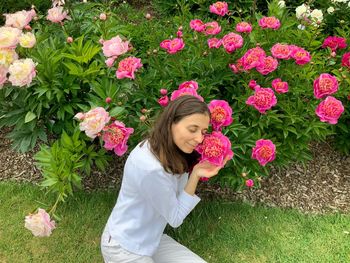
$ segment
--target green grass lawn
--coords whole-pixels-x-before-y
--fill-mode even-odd
[[[179,229],[167,229],[168,233],[200,255],[209,262],[299,262],[328,262],[350,262],[350,228],[350,215],[333,215],[319,216],[303,215],[295,211],[261,207],[252,207],[246,204],[221,202],[216,201],[208,202],[202,201]],[[24,226],[24,218],[36,205],[36,201],[52,200],[36,187],[31,185],[8,183],[0,183],[0,263],[41,262],[59,263],[74,262],[102,262],[99,246],[100,236],[107,219],[116,199],[116,192],[78,193],[66,203],[60,206],[58,211],[62,218],[52,236],[48,238],[36,238]]]

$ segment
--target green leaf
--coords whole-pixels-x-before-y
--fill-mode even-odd
[[[110,116],[114,117],[120,115],[124,110],[124,108],[122,107],[116,106],[118,107],[115,107],[109,112]]]
[[[36,114],[32,113],[34,112],[29,111],[29,113],[28,111],[25,117],[25,123],[27,123],[31,121],[36,118]]]

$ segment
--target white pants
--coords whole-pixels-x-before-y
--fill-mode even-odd
[[[105,227],[101,240],[101,249],[102,253],[105,263],[207,263],[204,260],[184,246],[180,244],[166,234],[162,235],[159,247],[155,253],[152,257],[147,256],[143,256],[132,253],[122,248],[116,240],[112,239],[107,229]]]

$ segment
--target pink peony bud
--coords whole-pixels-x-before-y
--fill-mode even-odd
[[[177,32],[177,36],[178,38],[182,38],[183,36],[183,32],[179,30]]]
[[[150,13],[147,13],[145,16],[146,19],[150,20],[152,17]]]
[[[100,40],[99,38],[99,43],[103,45],[103,44],[105,41],[105,40],[101,38]]]
[[[107,104],[111,103],[112,99],[109,97],[108,96],[105,100],[105,101]]]
[[[107,15],[105,13],[101,13],[99,16],[99,19],[103,21],[105,21],[107,19]]]
[[[66,42],[68,43],[72,43],[73,42],[73,38],[71,37],[67,37]]]
[[[254,186],[254,181],[251,179],[249,179],[245,181],[245,185],[250,188]]]
[[[161,89],[160,90],[161,95],[165,96],[165,94],[166,96],[168,92],[167,89],[163,89],[165,88]]]
[[[249,84],[249,89],[250,87],[253,91],[257,85],[257,82],[254,80],[250,80],[248,86]]]
[[[161,97],[159,100],[158,98],[158,103],[163,107],[167,106],[169,102],[169,100],[168,96],[165,96]]]
[[[147,118],[145,115],[141,115],[139,119],[140,119],[141,122],[145,122]]]
[[[29,31],[33,30],[32,29],[30,25],[27,25],[23,28]]]

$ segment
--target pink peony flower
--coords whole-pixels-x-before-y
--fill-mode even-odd
[[[218,48],[222,45],[222,41],[219,39],[215,38],[211,38],[207,40],[207,41],[209,48],[216,48],[216,49]]]
[[[232,109],[228,103],[226,101],[222,100],[213,100],[209,103],[208,107],[210,111],[211,114],[211,118],[210,123],[212,124],[214,131],[219,131],[223,128],[221,127],[227,126],[231,124],[233,120],[232,117]]]
[[[27,33],[22,33],[20,37],[19,38],[19,43],[21,47],[28,48],[33,48],[36,43],[36,39],[34,34],[30,32],[25,32]]]
[[[19,11],[13,14],[4,14],[6,20],[5,22],[5,26],[12,27],[16,28],[21,29],[25,28],[30,22],[36,14],[35,10],[33,9],[29,11],[24,11],[26,10]]]
[[[59,7],[54,7],[48,10],[47,20],[49,20],[54,23],[59,23],[65,19],[69,19],[68,15],[67,17],[68,12],[67,11],[63,11],[63,7],[61,6],[57,6]]]
[[[42,237],[49,236],[51,235],[52,231],[52,230],[56,228],[55,223],[55,221],[50,219],[50,215],[43,209],[39,208],[37,213],[35,214],[29,214],[29,215],[25,217],[25,228],[26,228],[31,231],[34,236]]]
[[[307,64],[311,60],[311,56],[309,52],[308,52],[302,48],[292,45],[288,46],[291,48],[291,56],[294,60],[295,59],[296,64],[301,65]]]
[[[262,58],[263,58],[266,56],[265,52],[262,48],[258,47],[256,47],[251,49],[250,49],[245,53],[241,59],[243,69],[246,70],[248,70],[256,67],[261,64]]]
[[[109,122],[110,118],[109,114],[104,108],[100,107],[95,107],[97,108],[92,109],[86,113],[79,113],[74,116],[76,118],[83,121],[79,124],[79,125],[80,130],[85,132],[87,136],[93,139],[96,137],[99,132],[101,132],[105,125]]]
[[[192,80],[190,81],[186,81],[180,84],[178,88],[180,90],[186,88],[191,88],[195,90],[199,89],[198,88],[198,83],[196,81]]]
[[[119,62],[118,67],[116,74],[117,78],[120,79],[127,78],[134,79],[135,77],[134,73],[140,68],[142,67],[141,60],[141,59],[134,57],[127,57]]]
[[[7,68],[16,60],[18,59],[18,55],[15,51],[15,49],[7,48],[0,49],[0,65],[5,66]]]
[[[231,149],[231,143],[229,139],[224,135],[221,132],[215,131],[211,133],[204,136],[203,142],[196,147],[196,150],[201,156],[200,162],[208,161],[214,165],[223,166],[223,161],[227,156],[230,160],[233,156],[233,152]]]
[[[171,40],[165,40],[160,43],[160,47],[164,49],[166,49],[169,54],[174,54],[181,50],[185,47],[185,44],[182,38],[175,38]]]
[[[219,24],[215,21],[213,22],[209,22],[205,24],[205,28],[204,33],[207,35],[215,35],[220,33],[221,32],[221,28]]]
[[[160,94],[164,96],[167,95],[168,92],[167,89],[163,89],[165,88],[161,89],[160,90]]]
[[[190,23],[190,28],[198,32],[200,32],[204,31],[206,27],[204,23],[200,20],[198,19],[194,19],[196,20],[191,20]]]
[[[237,49],[242,47],[243,45],[243,39],[239,34],[233,33],[229,33],[222,38],[221,42],[227,53],[231,53]]]
[[[272,45],[271,52],[273,57],[280,59],[289,59],[291,55],[291,50],[287,44],[282,44],[278,43],[273,46]]]
[[[278,66],[278,60],[270,56],[267,57],[261,57],[260,60],[260,64],[256,66],[256,70],[263,75],[266,75],[276,70]]]
[[[249,179],[245,181],[245,185],[249,188],[253,187],[254,185],[254,181],[251,179]]]
[[[102,48],[103,52],[106,57],[117,57],[127,52],[129,48],[129,41],[122,41],[118,34],[117,36],[112,38],[113,39],[103,41],[103,46]]]
[[[260,113],[265,114],[267,109],[268,110],[270,109],[277,104],[277,99],[272,89],[270,88],[261,88],[256,86],[254,95],[249,97],[246,102],[247,105],[250,105],[255,107]]]
[[[124,123],[118,121],[114,121],[113,123],[107,126],[103,129],[104,132],[102,138],[105,144],[104,143],[104,148],[108,150],[114,150],[115,154],[119,156],[121,156],[128,150],[127,141],[129,137],[134,131],[134,129],[125,127]]]
[[[276,19],[278,18],[271,16],[273,17],[265,17],[261,18],[258,22],[259,26],[264,29],[267,28],[273,29],[275,30],[279,29],[281,25],[279,19]]]
[[[319,104],[315,111],[316,115],[320,117],[320,121],[323,122],[327,122],[331,124],[337,124],[339,118],[344,111],[344,108],[341,101],[336,99],[332,96],[328,96],[326,99]]]
[[[252,29],[252,25],[246,22],[241,22],[237,24],[235,28],[236,31],[240,33],[251,33]]]
[[[8,70],[10,75],[9,80],[13,86],[17,86],[21,87],[25,86],[29,86],[32,81],[32,80],[36,75],[35,66],[36,66],[32,59],[22,59],[14,61],[10,66]]]
[[[252,158],[258,160],[259,164],[263,166],[264,166],[269,162],[273,161],[275,158],[276,151],[276,147],[275,146],[271,140],[260,139],[256,141],[256,144],[252,151]]]
[[[5,66],[0,64],[0,88],[2,88],[4,84],[5,82],[6,84],[7,78],[8,68]]]
[[[250,80],[248,85],[250,89],[255,90],[255,87],[258,85],[256,81],[254,80]]]
[[[278,93],[284,93],[288,92],[288,89],[289,87],[287,82],[284,82],[279,78],[272,80],[272,88]]]
[[[220,16],[226,16],[224,15],[228,14],[228,3],[219,1],[211,5],[210,6],[209,8],[210,12],[216,14]]]
[[[164,96],[159,99],[158,98],[158,102],[162,107],[166,107],[168,105],[169,101],[168,95],[167,97],[166,95]]]
[[[197,93],[196,89],[192,88],[181,88],[183,89],[179,89],[172,92],[170,100],[172,101],[181,96],[186,95],[191,95],[197,97],[199,100],[204,101],[204,99]]]
[[[9,48],[14,49],[18,43],[19,39],[19,37],[21,34],[21,30],[17,29],[18,28],[6,27],[0,27],[0,49],[7,48]]]
[[[346,53],[345,52],[342,58],[342,66],[344,67],[348,67],[346,68],[350,69],[350,52]]]
[[[338,83],[337,78],[327,73],[323,73],[314,81],[313,85],[314,91],[314,96],[319,99],[320,99],[328,95],[330,95],[338,91]]]
[[[328,47],[334,52],[336,52],[338,48],[339,49],[343,49],[347,47],[346,40],[345,38],[334,36],[328,36],[324,41],[322,45],[322,48],[326,48]]]

